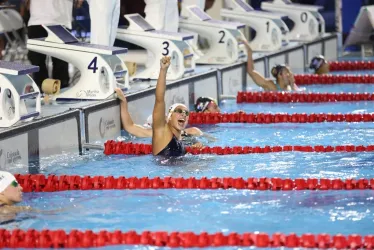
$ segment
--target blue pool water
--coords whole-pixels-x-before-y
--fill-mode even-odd
[[[301,86],[305,88],[307,92],[331,93],[335,92],[336,93],[340,93],[342,92],[347,93],[351,92],[352,93],[365,93],[365,92],[369,93],[373,93],[374,91],[374,84],[329,84],[331,85],[323,84],[315,84],[311,85],[307,85]]]
[[[186,177],[193,176],[222,177],[226,176],[245,177],[251,177],[274,176],[296,178],[301,176],[319,178],[351,178],[370,177],[373,170],[373,165],[374,158],[372,153],[317,153],[287,152],[268,154],[233,155],[224,156],[210,155],[188,156],[184,160],[173,162],[161,163],[150,156],[127,156],[123,155],[103,156],[101,152],[91,151],[89,154],[79,159],[66,157],[55,161],[45,160],[46,164],[42,168],[42,173],[87,175],[140,176],[181,176]],[[243,146],[290,145],[367,145],[374,144],[374,123],[320,123],[316,124],[223,124],[200,126],[201,130],[218,139],[209,141],[203,138],[199,139],[203,144],[211,146]],[[134,141],[150,144],[152,139],[148,138]]]
[[[236,232],[261,231],[271,233],[276,232],[319,233],[324,232],[334,234],[341,233],[348,234],[354,232],[367,233],[371,231],[374,215],[372,210],[374,197],[371,191],[332,191],[324,192],[308,191],[282,192],[260,191],[226,190],[205,191],[199,190],[138,190],[134,191],[108,190],[106,191],[78,191],[51,193],[38,193],[27,196],[26,201],[31,205],[46,211],[58,207],[64,207],[68,210],[53,213],[27,214],[30,218],[18,223],[20,227],[59,229],[71,230],[76,229],[99,228],[103,230],[135,230],[140,231],[151,230],[208,232]]]
[[[372,233],[374,218],[374,196],[372,191],[286,191],[210,190],[107,190],[103,191],[72,191],[49,193],[26,193],[22,203],[44,211],[40,213],[21,213],[0,226],[4,228],[64,229],[68,231],[72,229],[111,230],[132,230],[143,231],[148,230],[210,232],[245,232],[262,231],[270,234],[276,232],[300,234],[304,233],[357,234],[366,235]],[[43,159],[38,169],[40,173],[62,175],[86,175],[154,177],[158,176],[189,177],[244,177],[317,178],[373,178],[374,153],[311,153],[291,152],[264,154],[232,155],[221,156],[213,155],[188,155],[177,161],[160,162],[150,155],[142,156],[112,155],[107,157],[101,152],[92,150],[83,156],[61,155]],[[202,125],[198,127],[216,139],[198,138],[203,144],[211,146],[320,145],[365,145],[374,144],[374,123],[268,124],[238,124]],[[361,113],[374,112],[372,102],[304,104],[238,104],[233,100],[221,102],[222,112],[234,112],[238,110],[256,113],[318,113],[322,112],[345,113]],[[372,85],[309,85],[310,91],[329,92],[341,92],[335,89],[346,88],[347,92],[372,92]],[[151,138],[139,139],[123,134],[122,140],[146,143],[151,143]],[[5,220],[1,214],[0,220]]]

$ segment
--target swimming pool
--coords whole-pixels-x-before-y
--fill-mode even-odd
[[[222,190],[181,190],[169,189],[147,190],[107,190],[67,191],[47,193],[25,193],[23,203],[44,211],[43,213],[21,213],[2,224],[0,228],[41,229],[85,230],[89,229],[95,231],[104,230],[169,231],[177,231],[239,233],[260,231],[271,234],[276,232],[300,234],[304,233],[355,234],[366,235],[371,233],[374,217],[372,209],[374,204],[372,190],[288,191]],[[70,175],[160,177],[170,176],[177,177],[247,177],[312,178],[336,178],[347,179],[372,178],[374,157],[372,153],[359,152],[327,153],[311,153],[291,152],[239,155],[188,155],[181,160],[165,162],[155,160],[152,156],[114,155],[106,156],[100,151],[91,150],[80,158],[68,154],[42,159],[38,168],[41,174]],[[202,130],[215,138],[215,140],[200,138],[202,142],[210,146],[323,145],[374,145],[374,123],[338,123],[296,124],[292,123],[272,124],[232,124],[198,125]],[[339,113],[369,113],[373,110],[371,102],[276,104],[257,103],[253,104],[238,104],[232,100],[221,102],[223,112],[233,112],[239,110],[256,113],[277,113],[281,112],[292,113]],[[368,84],[360,87],[356,85],[341,85],[305,86],[311,90],[327,92],[346,87],[371,92],[372,85]],[[120,140],[150,143],[151,138],[141,139],[131,137],[124,133]]]

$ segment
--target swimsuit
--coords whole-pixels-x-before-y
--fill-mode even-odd
[[[179,140],[173,135],[172,139],[170,141],[166,147],[157,154],[159,156],[168,156],[166,157],[173,156],[182,156],[186,154],[186,153],[183,142]]]

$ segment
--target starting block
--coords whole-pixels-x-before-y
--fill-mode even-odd
[[[289,0],[273,0],[273,2],[262,2],[260,7],[264,10],[273,12],[278,13],[284,13],[294,22],[294,26],[289,34],[289,40],[304,41],[312,41],[325,34],[325,21],[321,14],[318,11],[323,9],[323,6],[319,6],[299,4],[294,4]]]
[[[362,6],[353,26],[345,42],[344,47],[352,45],[361,45],[361,53],[363,57],[369,57],[374,56],[374,44],[373,46],[374,38],[374,5],[370,6]]]
[[[0,61],[0,101],[1,105],[0,112],[0,127],[8,127],[12,126],[18,122],[23,121],[21,122],[30,121],[40,115],[41,107],[40,90],[33,80],[28,74],[40,71],[38,66],[26,65],[4,61]],[[28,112],[25,101],[28,99],[36,99],[35,106],[31,112]]]
[[[193,39],[194,35],[181,33],[155,30],[143,17],[138,14],[130,14],[124,16],[130,23],[129,28],[119,28],[117,32],[117,39],[129,42],[140,46],[146,49],[148,53],[147,64],[146,62],[145,70],[135,74],[130,78],[149,79],[157,79],[159,75],[160,65],[160,59],[164,56],[171,56],[171,64],[167,74],[167,80],[175,80],[180,79],[194,72],[195,68],[195,61],[193,55],[194,55],[187,41]],[[129,53],[124,57],[126,62],[136,62],[139,55],[133,55]]]
[[[245,40],[243,33],[239,30],[245,27],[243,23],[214,20],[197,6],[195,5],[191,5],[182,8],[183,13],[186,13],[185,16],[180,18],[179,25],[181,31],[190,31],[198,34],[200,39],[201,38],[208,42],[204,48],[200,47],[199,50],[203,52],[200,58],[195,62],[201,64],[229,64],[237,62],[240,58],[245,58],[246,54],[244,46],[240,40]]]
[[[231,0],[234,7],[233,9],[221,9],[221,16],[228,19],[237,21],[242,22],[249,26],[256,31],[256,35],[253,40],[249,43],[251,47],[254,51],[266,51],[266,52],[278,50],[284,45],[288,44],[288,37],[289,30],[287,26],[282,19],[283,15],[279,15],[263,11],[257,11],[255,10],[243,0]]]
[[[8,61],[18,61],[27,62],[27,53],[26,42],[24,38],[22,38],[18,32],[18,30],[25,29],[24,21],[21,15],[15,10],[10,7],[12,6],[0,6],[0,31],[4,36],[8,43],[5,49],[2,53],[4,57]],[[11,33],[12,37],[9,35]]]
[[[58,25],[48,26],[42,26],[48,31],[48,37],[39,39],[28,39],[27,44],[28,49],[37,52],[61,59],[72,64],[80,70],[81,76],[79,80],[74,86],[63,91],[54,97],[57,100],[85,99],[90,100],[101,100],[109,98],[114,93],[114,89],[118,87],[125,90],[129,89],[129,79],[128,72],[126,64],[116,55],[127,52],[127,48],[110,47],[79,42],[75,37],[62,26]]]

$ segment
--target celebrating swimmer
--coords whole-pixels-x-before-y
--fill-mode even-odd
[[[267,79],[254,69],[254,63],[252,55],[252,50],[246,40],[242,40],[247,49],[248,58],[247,65],[247,71],[249,75],[255,83],[257,85],[261,87],[267,91],[294,91],[298,90],[297,84],[296,86],[295,81],[294,75],[290,68],[284,64],[279,64],[272,68],[271,72],[272,76],[276,79],[275,82],[271,79]]]
[[[116,88],[115,90],[117,94],[117,96],[121,101],[120,108],[121,106],[121,119],[123,127],[127,132],[137,137],[152,137],[152,119],[153,121],[152,114],[147,120],[147,126],[142,126],[134,123],[128,109],[128,105],[127,100],[124,94],[120,88]],[[188,127],[190,128],[185,128],[182,133],[182,136],[186,137],[187,136],[202,136],[203,132],[199,129],[195,127]],[[167,116],[164,118],[167,119]]]
[[[170,65],[170,57],[163,57],[160,62],[161,66],[159,76],[156,87],[155,102],[153,113],[152,130],[153,130],[152,139],[152,149],[153,155],[166,156],[181,156],[186,153],[184,145],[182,141],[182,132],[188,123],[189,115],[188,109],[184,104],[178,103],[173,104],[168,110],[166,121],[165,118],[165,101],[166,79],[167,70]]]

